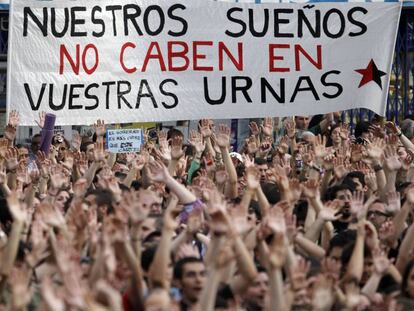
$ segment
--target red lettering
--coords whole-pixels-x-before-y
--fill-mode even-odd
[[[169,71],[184,71],[188,69],[190,61],[188,57],[187,56],[189,50],[188,46],[186,42],[178,41],[169,41],[168,44],[168,65]],[[179,65],[174,65],[174,61],[173,63],[174,58],[180,59],[184,60],[184,65],[178,66]],[[177,46],[181,46],[183,50],[179,51],[173,51],[173,48]]]
[[[223,56],[224,52],[231,61],[236,68],[237,70],[242,71],[243,69],[243,45],[240,41],[238,44],[238,49],[237,47],[238,55],[238,62],[236,59],[231,53],[227,46],[226,47],[225,43],[220,41],[218,46],[219,54],[219,71],[223,71],[224,66],[223,63]]]
[[[275,53],[275,49],[289,49],[291,45],[287,44],[269,44],[269,71],[272,72],[289,72],[290,70],[289,68],[285,67],[279,67],[279,68],[275,66],[275,61],[278,60],[284,60],[284,56],[279,56],[281,55],[276,56]]]
[[[87,44],[82,54],[82,65],[84,69],[85,73],[86,73],[89,75],[93,73],[96,69],[98,67],[99,61],[99,56],[98,51],[95,45],[91,44]],[[95,62],[92,68],[88,68],[86,62],[86,56],[87,52],[90,48],[91,49],[95,52]]]
[[[65,46],[66,45],[61,44],[60,47],[60,59],[59,74],[62,75],[64,70],[64,56],[68,60],[70,65],[72,68],[73,72],[77,75],[79,74],[80,64],[80,46],[78,43],[76,46],[76,64],[75,62],[67,50]]]
[[[301,70],[300,59],[300,54],[304,55],[306,59],[308,59],[317,69],[321,70],[322,68],[322,54],[321,45],[317,45],[317,59],[316,61],[304,50],[300,44],[296,44],[294,47],[295,53],[295,68],[296,72]]]
[[[127,42],[122,46],[120,54],[120,63],[122,68],[125,72],[130,74],[135,72],[138,69],[135,67],[129,68],[125,65],[124,60],[124,53],[126,48],[136,48],[136,46],[135,44],[131,42]]]
[[[157,59],[159,63],[161,70],[162,71],[166,71],[166,67],[162,56],[161,50],[158,43],[156,42],[151,42],[151,43],[147,51],[147,53],[145,57],[144,62],[142,69],[142,73],[146,71],[146,68],[150,59]],[[156,49],[156,53],[154,54],[152,54],[152,50],[155,48]]]
[[[210,41],[194,41],[193,44],[193,70],[196,71],[213,71],[213,67],[211,66],[201,66],[198,64],[198,60],[205,59],[206,59],[206,55],[204,54],[200,54],[197,49],[200,46],[212,46],[214,42]]]

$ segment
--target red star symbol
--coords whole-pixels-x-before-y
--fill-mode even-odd
[[[382,90],[382,86],[381,77],[385,75],[386,75],[386,73],[378,69],[373,59],[371,59],[368,65],[365,69],[360,69],[354,70],[363,76],[358,87],[359,88],[371,81],[374,81]]]

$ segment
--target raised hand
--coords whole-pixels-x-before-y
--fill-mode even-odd
[[[218,186],[219,185],[223,185],[228,179],[228,174],[224,167],[220,167],[216,170],[215,175],[215,180]]]
[[[325,221],[333,221],[338,220],[341,216],[340,212],[341,208],[341,204],[338,200],[334,200],[334,201],[327,202],[324,204],[324,208],[319,212],[318,216],[319,218],[324,220]]]
[[[203,138],[201,134],[198,132],[194,130],[190,130],[189,140],[188,140],[192,147],[193,146],[194,147],[196,154],[201,156],[201,155],[204,151],[206,144],[206,142],[203,142]]]
[[[401,202],[400,193],[398,192],[392,191],[394,192],[389,192],[387,197],[388,199],[388,203],[386,206],[386,211],[392,214],[393,215],[397,213],[400,210],[401,206]]]
[[[265,136],[271,137],[273,133],[273,128],[274,124],[273,123],[273,119],[270,117],[265,117],[261,126],[262,132]]]
[[[216,190],[214,190],[209,193],[209,198],[207,206],[207,211],[211,219],[209,226],[213,233],[217,235],[222,235],[227,233],[230,229],[230,222],[229,217],[226,210],[226,203],[221,194]]]
[[[35,120],[38,125],[41,129],[43,129],[45,121],[46,114],[43,110],[42,112],[39,112],[39,119],[37,120]]]
[[[13,127],[16,128],[17,128],[20,122],[20,117],[19,112],[15,111],[17,110],[12,110],[9,115],[9,117],[8,124]]]
[[[211,137],[212,133],[212,131],[210,125],[210,120],[208,119],[203,119],[200,121],[199,128],[200,132],[203,138]]]
[[[319,189],[319,183],[317,180],[313,179],[309,179],[309,180],[302,184],[302,187],[303,193],[307,198],[312,199],[318,198],[320,196]]]
[[[347,173],[348,175],[348,169],[344,157],[340,156],[337,156],[337,157],[333,159],[334,170],[334,174],[337,179],[339,180],[343,178]]]
[[[251,134],[251,135],[256,136],[258,136],[260,134],[260,130],[256,122],[252,121],[251,123],[250,121],[249,127]]]
[[[293,139],[295,137],[296,131],[296,125],[294,120],[290,118],[286,121],[285,125],[286,135],[290,138],[288,139]]]
[[[7,202],[10,213],[15,221],[18,221],[22,223],[27,219],[27,212],[26,212],[24,204],[20,202],[19,195],[17,191],[13,191],[8,195],[7,200]]]
[[[387,257],[387,256],[384,252],[379,249],[375,249],[373,252],[373,257],[372,255],[374,266],[374,271],[379,275],[384,275],[387,271],[391,264],[391,262]]]
[[[385,161],[384,159],[384,164],[386,168],[390,171],[395,171],[399,170],[402,166],[397,154],[395,148],[391,146],[387,146],[384,151]]]
[[[369,159],[374,160],[379,162],[384,151],[385,145],[385,141],[382,139],[378,138],[374,138],[371,143],[369,143],[366,147],[366,149],[364,155],[369,158]]]
[[[104,120],[102,120],[98,119],[96,123],[94,124],[95,132],[98,137],[103,137],[105,135],[106,129]]]
[[[317,163],[322,163],[324,158],[328,155],[328,152],[326,148],[326,137],[324,136],[319,135],[317,136],[316,136],[314,141],[313,144],[313,148],[315,156],[315,159]]]
[[[94,152],[94,161],[97,162],[101,162],[105,161],[105,155],[104,146],[103,142],[96,141],[98,142],[95,143]]]
[[[177,136],[178,137],[174,137],[171,141],[171,156],[172,160],[176,160],[177,161],[182,157],[184,156],[185,152],[185,151],[183,148],[183,140],[181,137]]]
[[[259,188],[260,184],[260,179],[261,175],[259,169],[253,166],[249,166],[251,167],[246,168],[246,178],[247,186],[249,189],[254,191]]]
[[[81,145],[82,139],[80,135],[77,131],[74,131],[72,137],[72,142],[71,142],[73,150],[74,150],[78,152],[80,151],[80,147]]]
[[[230,136],[231,132],[229,127],[227,125],[221,124],[220,124],[218,128],[218,131],[216,135],[216,141],[219,147],[225,149],[229,147],[230,143]]]
[[[364,205],[364,195],[362,191],[357,191],[355,192],[354,192],[350,201],[350,210],[353,215],[358,219],[361,219],[366,217],[366,212],[367,212]]]
[[[170,175],[168,171],[168,168],[160,161],[153,161],[148,164],[149,169],[148,172],[148,176],[152,181],[157,182],[165,182],[166,180]]]
[[[5,155],[6,165],[7,169],[12,171],[17,169],[19,163],[18,162],[18,149],[16,148],[9,148],[6,153]]]

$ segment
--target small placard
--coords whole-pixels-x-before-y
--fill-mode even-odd
[[[136,152],[140,150],[140,146],[144,143],[143,133],[142,129],[108,129],[106,137],[106,144],[108,152],[117,153],[123,153]]]

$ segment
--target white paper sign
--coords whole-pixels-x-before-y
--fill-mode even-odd
[[[136,152],[140,150],[140,148],[144,141],[142,129],[108,129],[106,135],[106,142],[107,150],[113,153],[123,153]]]
[[[8,108],[20,111],[22,125],[34,125],[39,110],[57,114],[56,125],[93,124],[98,118],[110,123],[167,121],[208,118],[218,119],[275,116],[310,115],[354,108],[368,108],[384,116],[401,3],[270,3],[263,4],[219,2],[206,0],[144,0],[58,1],[13,0],[10,17],[8,72]]]

